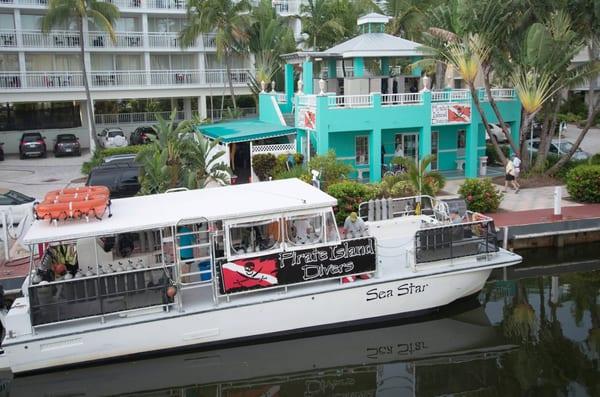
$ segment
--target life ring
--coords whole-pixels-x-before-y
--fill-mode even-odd
[[[52,191],[46,194],[44,201],[34,204],[34,211],[37,219],[48,220],[64,220],[72,218],[77,218],[93,216],[98,219],[102,218],[107,209],[109,210],[109,217],[113,215],[110,212],[110,197],[108,188],[104,186],[91,186],[82,188],[74,188]]]

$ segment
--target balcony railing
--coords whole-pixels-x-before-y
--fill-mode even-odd
[[[0,29],[0,47],[16,47],[17,43],[16,31],[15,30],[5,29]],[[1,3],[2,0],[0,0]]]
[[[92,31],[87,34],[87,44],[88,48],[138,48],[143,47],[143,32],[115,32],[115,41],[113,41],[108,33],[99,31],[97,32]]]
[[[186,70],[142,71],[138,70],[124,71],[90,71],[89,76],[90,87],[95,88],[124,87],[180,86],[222,86],[228,83],[227,72],[223,69],[211,70]],[[43,72],[0,72],[0,88],[5,90],[41,88],[48,89],[83,88],[83,74],[79,71],[63,71],[57,72],[51,71]],[[246,86],[249,70],[245,69],[231,69],[230,76],[233,84],[239,86]]]
[[[356,108],[373,107],[373,95],[340,95],[338,96],[328,96],[328,108]]]
[[[180,48],[181,44],[178,33],[166,33],[148,32],[149,47],[154,48]]]
[[[300,0],[272,0],[272,4],[278,14],[283,15],[296,15],[300,13],[300,6],[303,2]]]
[[[421,93],[402,93],[398,94],[386,94],[382,95],[382,106],[392,106],[415,105],[419,105],[423,104],[423,99]]]
[[[78,33],[74,33],[71,31],[53,31],[46,34],[39,30],[22,30],[20,32],[22,37],[23,47],[36,48],[76,48],[80,47],[80,38]]]
[[[205,49],[216,49],[217,45],[216,44],[216,34],[206,34],[202,36]]]
[[[172,112],[168,111],[163,112],[142,112],[130,113],[108,114],[95,114],[95,122],[99,125],[114,125],[138,123],[154,123],[158,121],[158,116],[168,120]],[[180,121],[184,119],[184,111],[176,111],[176,120]]]
[[[3,4],[14,4],[30,6],[39,6],[44,7],[48,5],[49,0],[0,0],[0,5]]]
[[[431,102],[449,102],[462,101],[466,101],[470,100],[470,92],[467,90],[450,90],[446,91],[433,91],[431,94]]]

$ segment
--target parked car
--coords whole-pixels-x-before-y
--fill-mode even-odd
[[[12,219],[13,223],[18,223],[28,214],[32,214],[32,208],[35,201],[35,198],[26,195],[16,191],[7,189],[0,189],[0,211],[10,211],[12,215]]]
[[[561,156],[567,154],[571,150],[573,146],[572,142],[562,139],[552,139],[549,149],[549,153]],[[540,138],[534,138],[536,139],[526,141],[528,150],[534,153],[538,152],[540,144]],[[584,151],[580,148],[578,148],[571,159],[576,160],[586,160],[590,158],[590,154]]]
[[[489,123],[491,124],[488,124],[491,130],[491,132],[494,136],[498,142],[506,142],[507,138],[499,124],[495,124]],[[510,134],[511,132],[510,127],[508,127],[508,130]],[[489,140],[490,138],[488,135],[485,140]]]
[[[140,185],[138,177],[140,172],[140,166],[131,160],[129,161],[119,161],[103,164],[92,169],[86,181],[86,186],[99,185],[109,187],[111,198],[117,198],[130,197],[136,195],[140,189]]]
[[[4,161],[4,154],[3,147],[4,143],[2,142],[0,142],[0,161]]]
[[[129,162],[135,160],[137,154],[132,153],[130,154],[120,154],[104,157],[102,160],[102,164],[105,164],[119,162]]]
[[[128,146],[128,143],[123,131],[121,128],[106,128],[99,133],[98,132],[99,142],[101,147],[104,148],[121,147]]]
[[[152,127],[146,126],[136,128],[131,134],[130,137],[130,145],[135,145],[151,143],[153,139],[157,139],[157,133]]]
[[[55,157],[66,155],[70,155],[81,156],[81,149],[80,145],[79,140],[74,134],[60,134],[56,136],[56,141],[54,147],[54,153]]]
[[[23,159],[27,157],[34,156],[46,157],[47,153],[45,138],[38,131],[33,133],[23,133],[20,140],[19,144],[19,148],[20,158]]]

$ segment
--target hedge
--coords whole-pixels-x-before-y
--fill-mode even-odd
[[[467,179],[460,187],[458,192],[462,198],[464,198],[467,204],[467,208],[472,211],[484,213],[496,212],[504,195],[497,191],[489,178],[485,179]]]
[[[333,183],[327,187],[327,193],[334,197],[338,200],[336,215],[336,220],[338,224],[342,225],[348,215],[352,212],[357,212],[360,203],[367,201],[376,197],[376,192],[373,186],[353,181],[343,181],[341,182]]]
[[[101,164],[104,158],[115,155],[126,154],[136,154],[140,152],[144,147],[144,145],[133,145],[131,146],[121,147],[101,149],[97,148],[94,153],[90,161],[86,162],[82,164],[81,172],[86,175],[90,174],[91,169]]]
[[[600,203],[600,165],[581,165],[574,168],[569,171],[566,178],[567,190],[570,196],[578,202]]]

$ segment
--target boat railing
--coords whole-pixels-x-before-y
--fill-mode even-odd
[[[455,258],[495,253],[499,250],[498,243],[493,220],[486,216],[468,211],[465,218],[458,223],[432,225],[422,228],[416,232],[414,249],[415,255],[416,264],[445,260],[450,260]]]
[[[387,198],[370,200],[359,205],[359,216],[365,221],[373,222],[405,216],[421,214],[431,216],[437,220],[442,222],[450,220],[448,205],[443,201],[427,195],[415,196],[396,198]]]
[[[128,271],[83,277],[45,283],[40,283],[29,286],[30,314],[32,326],[38,326],[79,319],[94,317],[101,317],[112,314],[158,306],[170,305],[174,301],[166,294],[173,278],[173,264]]]

